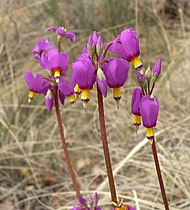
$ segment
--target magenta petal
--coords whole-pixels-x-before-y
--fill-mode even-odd
[[[63,28],[59,27],[58,28],[56,31],[58,35],[65,36],[66,34],[65,30]]]
[[[73,74],[71,74],[70,78],[70,82],[69,80],[68,84],[62,76],[61,79],[59,83],[58,82],[58,87],[61,92],[66,96],[70,96],[70,95],[74,94],[74,88],[76,84],[75,79]]]
[[[95,44],[96,44],[99,36],[98,35],[96,31],[94,31],[92,37],[94,45]]]
[[[106,97],[107,95],[107,85],[106,81],[102,78],[102,80],[98,79],[97,80],[98,86],[103,96]]]
[[[98,194],[99,193],[95,192],[93,198],[93,199],[97,205],[98,202]]]
[[[79,201],[82,205],[86,206],[87,201],[86,200],[86,199],[81,196],[78,196]]]
[[[59,98],[62,104],[63,106],[65,101],[65,96],[60,90],[59,92]]]
[[[35,78],[32,73],[32,71],[27,71],[26,73],[25,71],[24,78],[28,86],[28,88],[29,90],[34,92],[43,94],[45,95],[49,87],[49,82],[43,78],[43,76],[39,74],[36,74]]]
[[[132,207],[127,205],[128,209],[129,210],[136,210],[136,209]]]
[[[45,30],[47,31],[56,30],[60,27],[56,26],[50,26],[52,27],[49,27]]]
[[[89,35],[88,41],[87,45],[88,44],[91,49],[92,49],[93,44],[93,40],[92,35]]]
[[[76,40],[76,35],[75,34],[70,32],[66,32],[66,37],[72,41],[73,42],[77,41]]]
[[[160,75],[161,71],[162,60],[160,59],[158,59],[155,65],[152,70],[153,74],[153,76],[159,77],[158,76]]]
[[[63,53],[58,53],[60,52],[56,49],[53,49],[49,51],[47,55],[43,54],[41,58],[41,61],[44,67],[45,66],[47,69],[52,70],[53,70],[57,68],[62,70],[62,71],[65,76],[68,68],[68,63],[69,59],[68,55],[62,52]]]
[[[131,106],[132,112],[134,115],[140,115],[140,107],[139,107],[141,100],[142,96],[142,92],[141,88],[136,88],[133,90],[132,97],[132,102]]]
[[[159,111],[159,102],[157,98],[157,97],[154,96],[154,98],[149,99],[148,96],[143,96],[140,104],[140,112],[142,117],[143,125],[148,128],[155,127],[156,125],[157,120]]]
[[[92,87],[96,80],[95,72],[94,67],[91,60],[88,58],[84,58],[86,59],[78,59],[72,64],[73,74],[76,82],[79,86],[81,89],[92,88]]]
[[[104,63],[103,70],[106,77],[106,81],[108,86],[112,88],[115,88],[123,86],[123,85],[126,81],[128,79],[128,75],[129,65],[124,59],[120,58],[112,58],[110,59]]]
[[[54,101],[53,97],[46,96],[48,97],[45,98],[45,101],[46,109],[50,112],[52,109],[54,102]]]
[[[112,41],[112,44],[109,49],[111,51],[122,58],[127,60],[128,58],[127,53],[126,53],[124,48],[122,44],[117,42],[120,42],[120,35]]]
[[[122,32],[121,31],[120,40],[125,50],[128,62],[129,61],[131,61],[134,57],[138,57],[140,55],[139,40],[137,33],[131,28],[127,29]]]
[[[28,70],[30,71],[25,72],[24,74],[24,78],[28,86],[28,89],[31,90],[32,89],[34,77],[32,71]]]

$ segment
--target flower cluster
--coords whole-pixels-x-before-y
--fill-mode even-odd
[[[107,86],[113,89],[113,96],[117,103],[117,105],[121,97],[120,88],[122,87],[128,78],[128,74],[129,66],[127,62],[122,58],[113,58],[107,59],[105,58],[106,54],[105,55],[106,49],[103,54],[103,44],[102,37],[98,35],[96,31],[91,35],[90,35],[88,40],[87,47],[83,49],[82,55],[78,58],[76,60],[72,65],[73,72],[76,82],[75,93],[78,94],[82,92],[81,96],[81,100],[83,103],[84,108],[86,108],[88,103],[90,99],[90,91],[95,83],[96,82],[103,96],[106,97],[107,93]]]
[[[88,200],[88,201],[84,198],[81,196],[79,198],[80,203],[82,207],[82,208],[78,206],[74,206],[71,210],[102,210],[101,206],[98,206],[98,195],[96,191],[95,193],[92,197],[91,194]]]
[[[133,123],[135,126],[137,130],[141,123],[141,116],[142,118],[143,124],[146,129],[146,136],[150,141],[151,143],[154,138],[154,133],[153,129],[156,125],[157,120],[159,111],[159,107],[160,107],[158,98],[156,96],[152,96],[153,90],[158,77],[159,77],[161,70],[161,60],[159,59],[155,65],[152,70],[149,68],[143,73],[137,72],[137,80],[141,88],[136,88],[133,90],[132,97],[132,104],[131,106],[133,115],[134,115]]]
[[[69,99],[70,103],[74,103],[75,101],[74,88],[76,84],[73,75],[70,75],[70,79],[69,82],[66,82],[65,77],[67,73],[69,59],[68,55],[55,48],[52,48],[52,43],[47,40],[40,38],[37,42],[32,52],[35,59],[37,59],[40,64],[41,68],[46,74],[46,78],[40,74],[34,76],[31,70],[27,71],[24,75],[24,77],[28,86],[29,92],[30,90],[29,97],[28,101],[30,104],[34,97],[35,93],[37,93],[45,95],[45,104],[48,111],[52,111],[51,110],[54,104],[55,92],[55,87],[58,87],[59,99],[63,105],[66,97],[70,98]],[[66,29],[54,26],[47,29],[47,31],[56,30],[60,40],[65,37],[73,41],[77,40],[75,34],[70,32],[66,32]]]

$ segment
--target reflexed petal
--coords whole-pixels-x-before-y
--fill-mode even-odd
[[[141,101],[142,95],[142,90],[140,88],[136,88],[133,90],[132,97],[132,102],[131,106],[132,112],[134,115],[140,115],[140,108],[139,106]]]
[[[76,84],[73,74],[71,74],[70,79],[71,80],[67,83],[64,78],[65,77],[61,77],[61,79],[59,83],[58,82],[58,87],[61,92],[66,96],[70,96],[70,95],[74,94],[74,88]]]
[[[65,96],[60,90],[59,92],[59,98],[62,104],[63,106],[65,101]]]
[[[72,64],[73,74],[76,82],[79,86],[79,88],[83,89],[92,88],[92,87],[96,80],[95,72],[94,67],[90,59],[88,58],[81,60],[77,60]]]
[[[59,27],[58,27],[56,31],[58,35],[65,36],[66,34],[65,30],[63,28]]]
[[[53,97],[46,97],[45,100],[46,109],[50,112],[52,109],[54,102],[54,101]]]
[[[76,35],[75,34],[70,32],[66,32],[66,37],[72,41],[73,42],[77,41],[76,40]]]
[[[50,27],[49,27],[46,29],[47,31],[56,30],[60,27],[58,26],[52,26]]]
[[[109,62],[105,62],[103,67],[103,71],[104,71],[106,77],[106,81],[109,87],[113,88],[117,88],[123,86],[123,85],[126,81],[128,78],[128,72],[129,66],[127,62],[124,59],[120,58],[112,58],[107,61]]]
[[[32,71],[28,71],[24,73],[24,78],[28,86],[28,89],[31,90],[32,90],[32,89],[34,78]]]
[[[68,67],[68,63],[69,59],[68,55],[62,52],[63,53],[58,53],[60,52],[56,49],[53,49],[49,51],[47,55],[43,54],[41,58],[41,61],[43,65],[44,66],[50,70],[53,70],[57,68],[57,69],[61,69],[64,75],[66,74]]]
[[[136,32],[131,28],[130,28],[128,29],[127,29],[121,32],[120,40],[125,50],[128,62],[129,61],[131,61],[134,57],[138,57],[140,54],[139,43],[139,39]]]
[[[102,78],[102,80],[98,79],[97,80],[98,86],[103,96],[106,97],[107,95],[107,85],[106,81]]]
[[[142,117],[143,125],[147,128],[151,128],[156,126],[156,122],[158,117],[159,109],[159,102],[157,98],[156,97],[149,99],[148,96],[143,96],[140,104],[140,112]]]
[[[79,201],[82,205],[86,206],[87,202],[86,199],[81,196],[78,196]]]
[[[132,207],[127,205],[128,209],[129,210],[136,210],[136,209]]]
[[[153,76],[159,77],[157,76],[159,76],[161,72],[162,60],[160,59],[158,59],[155,65],[152,70]]]
[[[111,42],[114,43],[110,46],[109,50],[111,51],[122,58],[127,60],[128,56],[127,56],[124,48],[122,44],[117,42],[120,42],[120,35]]]

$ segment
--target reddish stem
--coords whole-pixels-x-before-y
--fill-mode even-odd
[[[114,179],[112,171],[111,162],[108,145],[106,130],[105,123],[104,111],[103,100],[102,94],[97,84],[98,103],[99,114],[100,128],[101,132],[101,136],[103,147],[105,160],[107,171],[108,178],[109,182],[109,184],[112,200],[113,202],[117,203],[117,199],[115,186]]]
[[[156,139],[153,139],[152,147],[152,151],[154,158],[156,168],[159,181],[161,191],[164,204],[165,208],[165,210],[169,210],[169,207],[167,198],[164,186],[161,172],[158,158],[157,153],[156,145],[155,140]]]
[[[74,171],[72,165],[71,161],[67,147],[64,135],[62,123],[60,112],[59,106],[58,95],[58,90],[57,86],[54,87],[54,91],[55,97],[54,95],[55,103],[56,113],[58,125],[61,138],[62,142],[63,150],[64,150],[65,158],[67,165],[70,176],[72,180],[73,186],[76,193],[77,199],[80,195],[81,196],[80,190],[76,179]],[[80,204],[80,201],[79,202]]]

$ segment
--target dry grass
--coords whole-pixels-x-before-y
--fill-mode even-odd
[[[63,22],[66,27],[76,32],[79,40],[73,44],[64,42],[64,49],[71,57],[71,62],[78,55],[85,44],[88,35],[94,29],[100,31],[107,42],[126,26],[138,27],[141,38],[141,44],[142,58],[146,66],[153,65],[159,57],[163,57],[163,71],[154,93],[159,97],[161,104],[161,110],[156,133],[159,156],[171,210],[190,210],[190,130],[190,118],[189,111],[190,101],[189,94],[190,82],[189,77],[190,61],[189,57],[190,51],[190,36],[188,18],[180,9],[180,19],[171,21],[168,28],[167,21],[153,10],[153,1],[149,0],[136,1],[126,1],[106,0],[102,1],[72,0],[60,1],[59,5],[54,1],[43,0],[39,1],[15,1],[6,2],[0,1],[1,14],[0,19],[1,28],[0,37],[0,83],[0,184],[0,210],[29,210],[49,209],[64,210],[69,209],[76,201],[65,163],[55,117],[54,110],[50,114],[45,110],[42,97],[37,96],[32,106],[27,105],[27,90],[23,77],[24,70],[32,69],[39,72],[39,66],[32,58],[31,51],[38,37],[47,37],[54,40],[54,34],[44,34],[44,29],[48,26]],[[131,89],[136,85],[134,79],[134,73],[131,68],[129,80],[123,89],[123,96],[120,110],[117,111],[110,91],[105,101],[106,120],[108,136],[118,194],[130,204],[136,206],[137,210],[163,209],[162,200],[159,188],[150,146],[144,137],[145,133],[141,126],[137,136],[131,123],[130,102]],[[79,101],[71,107],[68,103],[62,108],[62,114],[68,146],[82,190],[87,195],[98,191],[104,209],[111,209],[107,207],[110,202],[110,197],[106,181],[106,174],[99,131],[96,91],[93,90],[89,108],[86,114]]]

